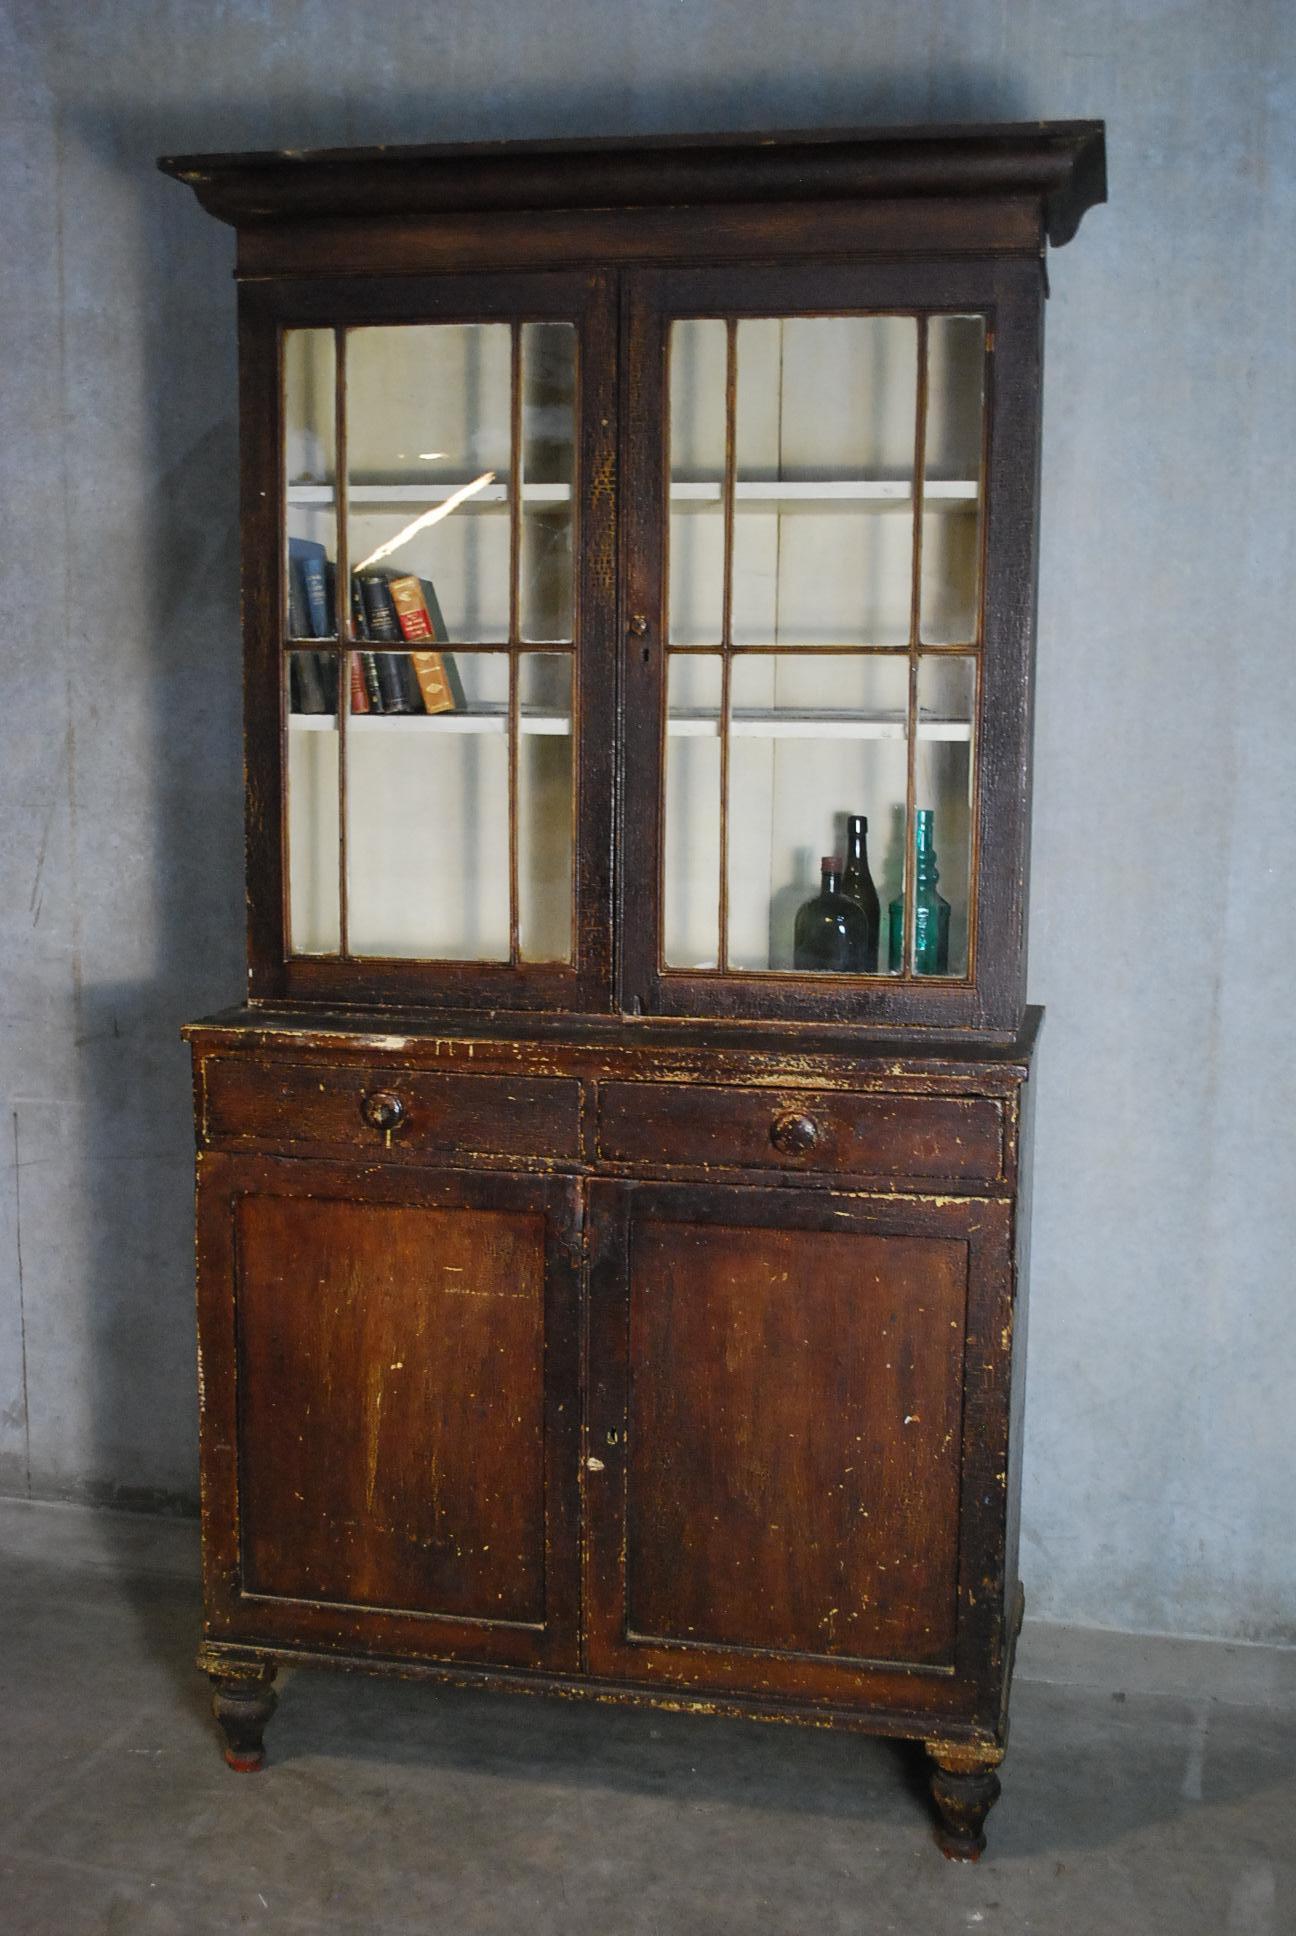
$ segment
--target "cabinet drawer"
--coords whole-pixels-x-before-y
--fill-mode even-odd
[[[598,1124],[599,1152],[606,1160],[690,1166],[791,1169],[901,1178],[935,1178],[993,1182],[1003,1174],[1003,1129],[1000,1103],[990,1098],[802,1091],[743,1090],[684,1085],[612,1083],[601,1087]]]
[[[272,1146],[295,1142],[371,1150],[386,1149],[389,1122],[391,1147],[443,1152],[457,1150],[520,1156],[578,1156],[580,1143],[580,1083],[570,1080],[395,1070],[381,1065],[350,1066],[259,1064],[235,1057],[214,1057],[204,1065],[206,1137]]]

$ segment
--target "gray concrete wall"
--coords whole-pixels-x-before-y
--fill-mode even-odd
[[[1296,12],[1285,0],[960,0],[803,0],[802,5],[396,0],[365,8],[340,1],[11,0],[0,16],[5,343],[0,429],[5,648],[0,866],[0,1162],[0,1485],[15,1493],[168,1502],[194,1494],[188,1090],[179,1020],[237,996],[242,979],[232,240],[151,167],[159,151],[509,135],[1098,115],[1109,119],[1112,201],[1054,261],[1046,408],[1032,995],[1050,1007],[1041,1065],[1024,1563],[1035,1612],[1113,1626],[1296,1640],[1293,1061],[1290,966],[1296,947],[1292,485]]]

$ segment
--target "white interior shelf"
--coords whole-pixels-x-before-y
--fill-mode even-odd
[[[846,504],[881,508],[913,502],[912,480],[820,479],[802,481],[738,480],[735,486],[736,504],[751,509]],[[433,506],[445,502],[464,488],[465,482],[398,484],[351,484],[348,490],[349,505],[356,510],[404,509]],[[933,508],[975,505],[980,491],[976,480],[929,480],[924,483],[924,503]],[[724,486],[718,480],[671,482],[670,501],[680,505],[720,503]],[[288,506],[305,509],[332,506],[335,497],[332,484],[292,484],[287,491]],[[572,487],[563,483],[522,483],[522,503],[538,506],[568,504]],[[509,500],[508,484],[495,481],[472,493],[456,509],[503,507]]]
[[[818,479],[798,481],[768,480],[738,480],[735,484],[736,504],[750,506],[854,503],[863,506],[873,503],[879,506],[912,502],[913,480],[841,479]],[[928,480],[924,485],[924,502],[930,504],[975,504],[979,493],[976,480]],[[724,492],[720,481],[677,481],[670,484],[671,502],[718,503]]]
[[[904,740],[907,722],[904,713],[790,708],[766,709],[736,709],[730,715],[731,738]],[[715,711],[681,709],[668,715],[668,734],[673,737],[719,738],[720,722]],[[918,739],[951,742],[969,742],[972,734],[969,721],[928,717],[918,720]]]
[[[502,735],[507,731],[508,711],[504,706],[477,706],[469,710],[436,714],[390,714],[352,713],[348,719],[348,733],[361,735],[398,732],[432,733],[442,735]],[[564,714],[522,710],[519,728],[524,735],[567,737],[571,730],[571,718]],[[295,732],[331,733],[336,731],[336,719],[333,714],[290,714],[290,727]]]
[[[731,737],[763,739],[843,739],[904,740],[907,720],[901,713],[873,713],[787,709],[737,709],[730,718]],[[400,732],[501,735],[507,730],[508,713],[505,707],[476,707],[470,710],[437,714],[351,714],[347,732],[365,734]],[[719,738],[719,717],[713,712],[683,710],[669,714],[667,731],[672,738]],[[919,740],[968,743],[971,738],[971,724],[964,719],[920,718],[918,725]],[[565,737],[572,725],[567,715],[523,710],[519,728],[524,735]],[[336,732],[336,720],[332,714],[290,714],[291,730],[303,733]]]
[[[445,502],[464,489],[472,480],[456,482],[401,484],[351,484],[348,489],[348,502],[352,509],[400,509],[432,506]],[[288,487],[287,500],[289,507],[307,508],[330,506],[334,503],[334,487],[327,484],[293,484]],[[571,487],[563,483],[523,483],[522,501],[531,504],[568,504],[571,499]],[[499,507],[507,503],[510,493],[506,483],[494,482],[472,492],[457,509],[488,506]]]

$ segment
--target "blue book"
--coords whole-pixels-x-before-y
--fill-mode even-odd
[[[327,552],[324,544],[291,536],[288,541],[289,572],[299,571],[304,592],[310,637],[324,638],[333,636],[330,607]]]

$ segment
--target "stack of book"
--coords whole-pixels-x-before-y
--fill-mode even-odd
[[[463,709],[464,695],[452,657],[436,649],[448,636],[432,583],[410,575],[368,571],[351,575],[351,610],[354,639],[377,645],[407,644],[422,648],[406,652],[364,650],[363,645],[349,655],[351,714],[435,714]],[[288,542],[289,629],[292,639],[333,638],[334,568],[321,543],[292,537]],[[290,653],[290,710],[295,713],[336,713],[336,655],[302,649]]]

